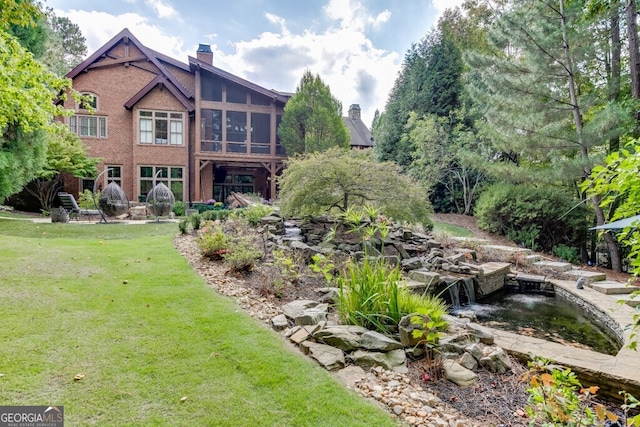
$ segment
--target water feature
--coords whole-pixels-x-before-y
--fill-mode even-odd
[[[479,323],[497,329],[515,332],[547,340],[577,347],[587,348],[601,353],[614,355],[619,351],[620,347],[615,341],[583,315],[578,308],[561,298],[529,294],[504,294],[499,292],[465,308],[474,311]]]
[[[462,305],[468,305],[476,303],[475,292],[474,278],[468,277],[466,278],[460,278],[446,285],[446,290],[448,294],[448,298],[447,302],[451,304],[451,306],[454,311],[462,309]]]

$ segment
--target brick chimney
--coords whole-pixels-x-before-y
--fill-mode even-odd
[[[197,59],[201,61],[205,62],[210,65],[213,65],[213,53],[209,44],[199,44],[199,46],[197,52]]]
[[[361,109],[359,105],[360,104],[352,104],[349,108],[348,113],[348,117],[355,120],[360,120],[361,118]]]

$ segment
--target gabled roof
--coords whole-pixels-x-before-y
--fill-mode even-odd
[[[372,135],[370,131],[361,119],[356,119],[349,117],[342,117],[343,121],[345,125],[349,131],[350,137],[350,145],[353,147],[373,147],[374,144]]]
[[[66,77],[72,79],[82,72],[87,70],[89,66],[96,62],[104,55],[122,41],[131,42],[144,54],[148,61],[154,64],[168,83],[167,86],[173,85],[181,93],[184,98],[189,99],[193,98],[193,95],[162,65],[161,60],[186,70],[188,66],[179,62],[146,47],[126,28],[125,28],[85,60],[68,73]]]
[[[193,112],[195,109],[192,103],[172,84],[162,75],[159,75],[151,81],[130,99],[125,104],[126,109],[130,109],[154,88],[157,86],[165,87],[174,95],[189,112]]]
[[[189,56],[189,63],[192,71],[194,71],[198,68],[200,68],[240,85],[280,102],[285,103],[288,101],[289,97],[282,94],[276,91],[267,89],[249,81],[241,78],[196,58]]]

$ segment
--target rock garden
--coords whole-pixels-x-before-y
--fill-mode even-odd
[[[213,289],[236,299],[241,307],[276,331],[294,347],[345,382],[347,386],[376,401],[405,423],[414,426],[525,426],[531,421],[526,412],[528,383],[522,380],[528,369],[495,344],[491,330],[475,323],[472,315],[457,317],[448,314],[448,305],[435,296],[455,288],[457,297],[448,297],[449,305],[474,298],[479,293],[495,291],[496,281],[504,283],[509,268],[499,265],[489,272],[484,269],[487,254],[445,237],[436,240],[427,230],[395,224],[377,215],[339,218],[321,217],[287,220],[261,206],[239,215],[203,214],[184,219],[180,226],[182,232],[175,245]],[[470,276],[480,281],[480,288],[476,290],[465,285]],[[491,276],[496,271],[502,271],[497,279]]]

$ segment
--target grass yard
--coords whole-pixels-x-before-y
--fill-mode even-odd
[[[455,237],[472,237],[474,236],[473,232],[465,228],[459,226],[438,221],[433,221],[434,225],[432,232],[435,236],[444,235]]]
[[[120,225],[37,224],[0,217],[0,405],[64,405],[67,426],[396,426],[396,422],[385,412],[342,386],[314,362],[290,350],[279,335],[242,312],[234,302],[210,289],[173,247],[172,240],[177,231],[177,224]]]

